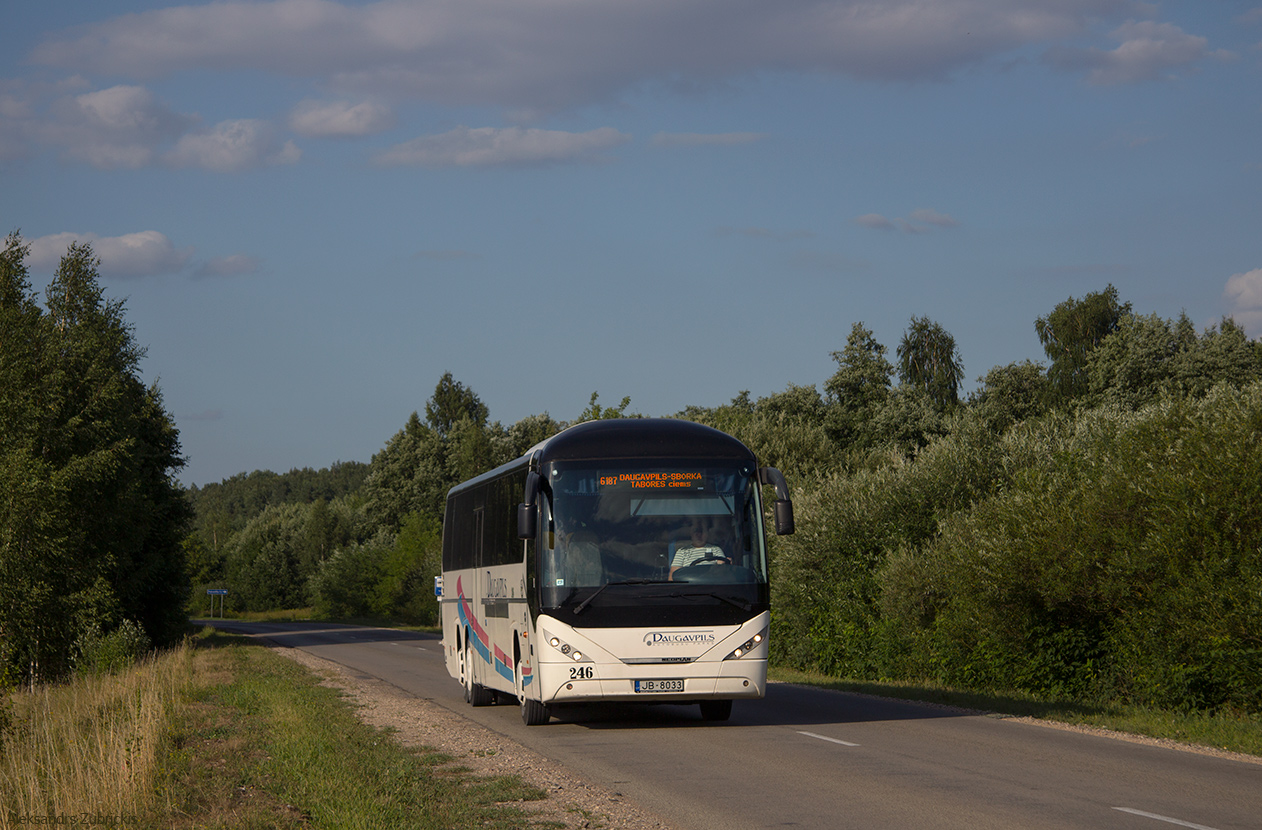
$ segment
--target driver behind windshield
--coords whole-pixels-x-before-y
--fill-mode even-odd
[[[719,545],[707,543],[707,530],[704,523],[698,522],[692,525],[690,542],[677,549],[671,564],[668,577],[672,579],[675,573],[679,568],[701,565],[730,564],[730,560]]]

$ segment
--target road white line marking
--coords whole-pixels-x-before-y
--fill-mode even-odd
[[[1114,810],[1149,818],[1196,830],[1216,830],[1214,828],[1148,812],[1142,811],[1137,809],[1122,807],[1113,807]]]
[[[810,732],[804,731],[799,731],[798,733],[806,736],[829,742],[851,747],[856,747],[860,746],[859,744],[825,736]]]

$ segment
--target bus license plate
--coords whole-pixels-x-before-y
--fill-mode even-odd
[[[634,691],[638,693],[653,692],[682,692],[684,689],[684,681],[681,679],[673,679],[669,680],[638,680],[634,682]]]

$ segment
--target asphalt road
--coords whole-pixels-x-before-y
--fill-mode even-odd
[[[785,827],[816,828],[1023,828],[1159,830],[1177,827],[1222,830],[1262,830],[1262,765],[909,703],[773,683],[763,701],[737,701],[729,722],[702,722],[697,706],[588,706],[564,711],[547,726],[525,727],[515,706],[468,707],[458,683],[444,670],[440,642],[431,635],[320,623],[248,624],[216,621],[216,627],[264,636],[281,645],[300,648],[436,702],[513,739],[598,784],[617,791],[684,828],[703,830]]]

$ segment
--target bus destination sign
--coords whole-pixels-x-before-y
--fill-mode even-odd
[[[637,472],[599,473],[599,484],[602,489],[609,488],[655,491],[675,491],[683,489],[695,491],[705,489],[705,474],[700,471],[635,471]]]

